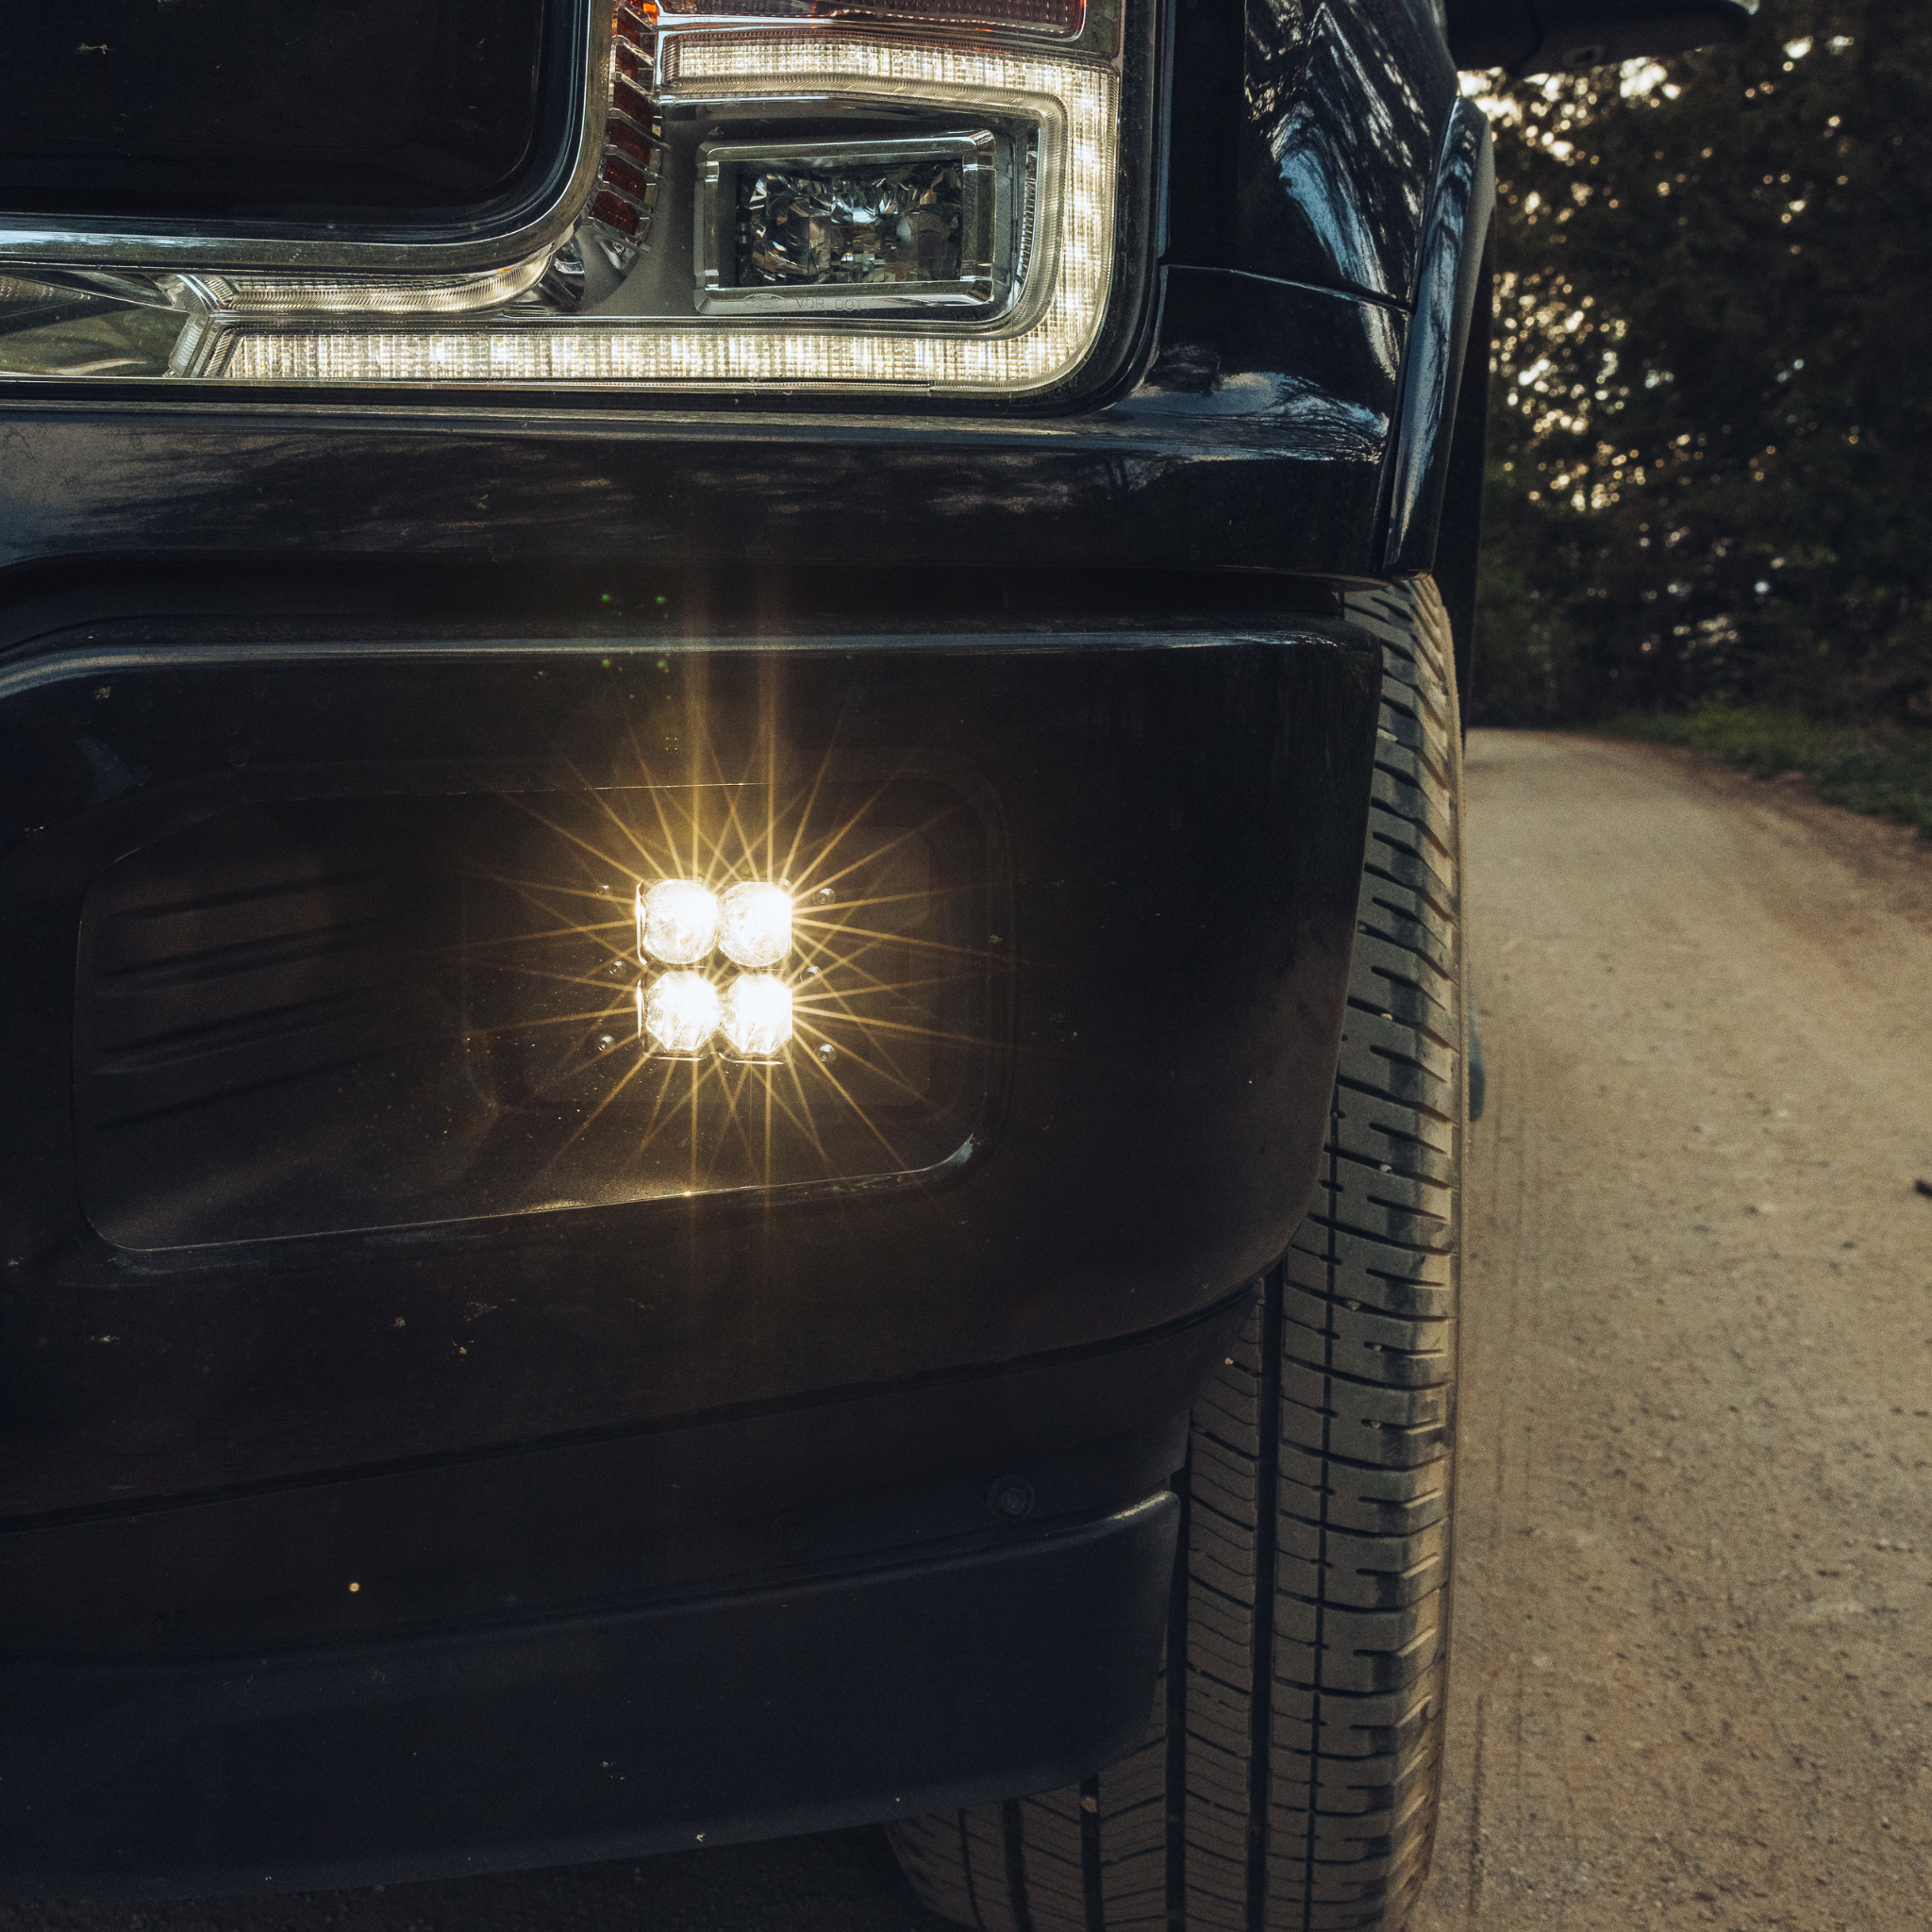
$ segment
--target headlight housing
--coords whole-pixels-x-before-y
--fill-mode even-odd
[[[526,144],[549,159],[470,211],[294,205],[266,215],[184,197],[126,216],[100,191],[79,215],[40,207],[0,214],[0,376],[242,385],[613,386],[657,391],[770,390],[997,398],[1062,393],[1091,366],[1135,275],[1119,273],[1123,232],[1143,242],[1151,29],[1144,0],[965,0],[943,7],[909,0],[808,20],[786,0],[741,0],[726,13],[578,0],[570,37],[552,35],[530,98],[554,100]],[[112,176],[111,157],[95,156],[92,177]]]

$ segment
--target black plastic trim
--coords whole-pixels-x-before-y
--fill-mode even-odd
[[[0,1888],[34,1895],[170,1896],[386,1883],[612,1857],[868,1823],[1076,1781],[1132,1746],[1144,1731],[1175,1547],[1178,1501],[1167,1491],[1074,1526],[989,1538],[941,1557],[591,1617],[301,1654],[131,1667],[0,1664]]]

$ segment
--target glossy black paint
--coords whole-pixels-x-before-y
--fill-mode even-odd
[[[1449,125],[1424,237],[1417,308],[1404,375],[1399,423],[1391,467],[1388,526],[1382,565],[1390,575],[1416,575],[1431,569],[1448,479],[1457,401],[1495,196],[1493,155],[1487,121],[1468,103],[1458,102]]]
[[[875,1821],[1049,1788],[1091,1774],[1144,1736],[1180,1508],[1165,1491],[1086,1523],[969,1540],[946,1552],[861,1571],[593,1614],[278,1655],[112,1664],[0,1662],[0,1886],[16,1892],[150,1896],[368,1884],[595,1859]]]
[[[1152,569],[1187,567],[1373,576],[1380,560],[1373,525],[1406,325],[1399,311],[1332,292],[1248,277],[1169,270],[1159,336],[1141,380],[1112,407],[1068,417],[985,421],[954,416],[804,418],[769,412],[548,408],[489,423],[453,412],[259,413],[14,410],[0,416],[11,455],[0,474],[0,604],[30,593],[30,582],[8,593],[8,566],[94,578],[127,560],[221,556],[267,559],[439,555],[544,565],[562,558],[649,564],[822,568],[849,554],[860,530],[868,556],[898,565]]]
[[[7,1515],[14,1519],[612,1429],[1044,1354],[1138,1333],[1201,1309],[1273,1260],[1302,1213],[1325,1112],[1365,820],[1378,662],[1344,627],[976,640],[922,648],[891,635],[802,642],[783,652],[645,648],[308,647],[264,664],[242,644],[158,645],[127,633],[33,663],[2,706],[17,844],[0,861],[9,988],[3,1044],[14,1103],[1,1127],[8,1267],[0,1292]],[[601,784],[636,768],[634,687],[702,688],[723,771],[744,768],[727,724],[773,705],[806,777],[826,747],[958,772],[1001,802],[1010,865],[1012,1033],[1003,1107],[957,1178],[898,1193],[676,1200],[376,1234],[132,1257],[102,1243],[78,1214],[67,1122],[75,914],[90,873],[179,811],[285,784],[291,767],[338,791],[491,787],[508,760]]]
[[[1227,271],[1174,268],[1167,272],[1160,349],[1138,386],[1108,413],[1113,422],[1138,425],[1190,424],[1200,433],[1212,423],[1224,453],[1295,452],[1298,461],[1323,465],[1330,487],[1344,491],[1346,520],[1354,525],[1374,512],[1368,494],[1389,440],[1404,337],[1401,318],[1380,305]]]
[[[1210,0],[1181,1],[1177,17],[1169,260],[1329,287],[1404,307],[1412,301],[1429,177],[1457,92],[1454,68],[1423,0],[1249,0],[1240,17]],[[1241,103],[1238,115],[1226,112],[1230,95]]]

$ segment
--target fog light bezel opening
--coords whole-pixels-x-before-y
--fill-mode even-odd
[[[905,754],[809,768],[789,757],[779,778],[739,779],[737,747],[721,781],[587,787],[575,762],[532,790],[312,794],[305,779],[144,840],[89,886],[76,934],[74,1068],[84,1211],[108,1241],[142,1251],[365,1233],[374,1229],[756,1191],[773,1197],[950,1174],[983,1138],[1005,1064],[1004,982],[980,948],[1006,849],[983,798],[953,772],[907,771]],[[661,973],[633,963],[637,890],[677,877],[722,895],[735,883],[781,884],[789,873],[800,924],[777,974],[791,992],[793,1040],[767,1058],[720,1041],[710,1007],[736,973],[716,951],[688,974],[708,984],[688,1031],[643,1006]],[[824,918],[826,878],[837,877],[841,917]],[[188,1027],[192,1051],[152,1051]],[[836,1040],[836,1068],[813,1049]]]

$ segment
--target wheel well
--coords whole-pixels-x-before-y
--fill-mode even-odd
[[[1477,602],[1494,290],[1494,229],[1486,237],[1455,406],[1445,489],[1438,531],[1434,575],[1451,623],[1459,702],[1465,731],[1470,711],[1476,641]]]

